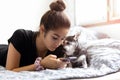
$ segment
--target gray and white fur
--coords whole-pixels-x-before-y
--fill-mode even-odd
[[[70,60],[72,67],[78,67],[83,68],[87,68],[89,63],[88,60],[88,58],[87,51],[83,50],[81,50],[80,45],[78,41],[78,38],[80,34],[76,34],[76,35],[66,37],[65,41],[63,43],[63,50],[67,58],[68,57],[76,57],[76,59],[72,60],[74,59]]]

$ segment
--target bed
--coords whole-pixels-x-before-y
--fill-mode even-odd
[[[88,51],[86,52],[89,53],[91,58],[90,61],[90,66],[87,68],[73,68],[69,67],[62,69],[55,70],[49,69],[48,69],[41,71],[29,71],[13,72],[5,69],[4,67],[0,66],[0,80],[103,80],[120,80],[120,45],[120,40],[114,39],[113,39],[109,36],[106,34],[105,34],[91,30],[78,26],[76,27],[72,27],[69,32],[68,35],[73,35],[77,33],[78,33],[82,34],[80,36],[79,42],[81,45],[81,50],[82,48]]]

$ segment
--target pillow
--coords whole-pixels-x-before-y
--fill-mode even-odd
[[[100,39],[108,38],[110,37],[106,34],[95,31],[87,28],[85,28],[81,26],[75,26],[71,27],[67,35],[68,36],[72,36],[78,34],[80,34],[79,38],[78,36],[78,41],[81,46],[81,47],[86,44],[88,43],[86,42],[88,42]]]
[[[99,39],[109,38],[111,37],[106,34],[101,32],[96,32],[96,37]]]
[[[77,34],[80,34],[80,38],[84,40],[85,41],[94,40],[99,39],[110,38],[107,34],[100,32],[96,32],[98,31],[91,30],[87,28],[85,28],[81,26],[74,26],[72,27],[71,27],[69,32],[68,35],[69,36]]]

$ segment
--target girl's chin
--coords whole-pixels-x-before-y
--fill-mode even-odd
[[[52,48],[48,50],[53,51],[57,48]]]

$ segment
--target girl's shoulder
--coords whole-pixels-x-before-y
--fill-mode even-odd
[[[23,38],[26,38],[27,39],[31,38],[36,35],[36,32],[31,30],[22,29],[19,29],[15,30],[15,31],[12,36],[15,36],[16,38],[18,37],[21,38],[19,37]]]

